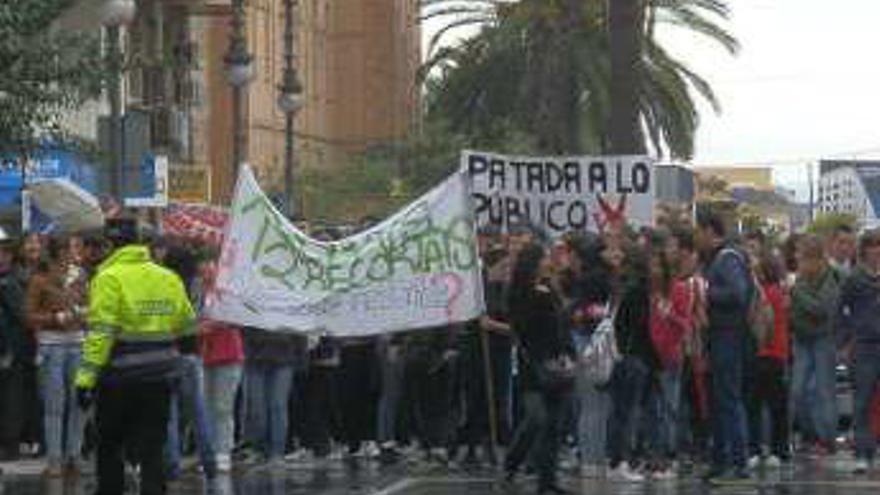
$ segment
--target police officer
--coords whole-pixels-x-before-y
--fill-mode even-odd
[[[89,329],[83,348],[82,363],[76,377],[80,406],[87,409],[95,401],[98,438],[97,461],[98,495],[118,495],[124,493],[124,470],[123,453],[141,467],[141,493],[146,495],[165,494],[163,455],[169,410],[171,388],[179,375],[180,352],[192,352],[195,347],[194,327],[195,315],[182,281],[177,275],[153,262],[147,246],[140,244],[138,225],[133,219],[108,220],[105,233],[114,250],[99,267],[91,283],[87,318]]]

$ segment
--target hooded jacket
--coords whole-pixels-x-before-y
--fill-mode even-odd
[[[751,277],[745,256],[735,248],[723,245],[716,250],[703,273],[708,285],[707,300],[709,327],[710,333],[721,332],[746,332],[748,327],[747,316],[753,289],[751,282]]]
[[[843,284],[840,297],[840,306],[841,328],[846,332],[848,337],[854,337],[857,351],[872,351],[876,353],[880,353],[880,298],[880,275],[872,274],[862,266],[857,266],[850,277]]]

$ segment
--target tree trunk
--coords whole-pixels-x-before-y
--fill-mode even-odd
[[[532,124],[532,129],[537,139],[538,152],[550,154],[578,154],[582,151],[581,142],[581,114],[579,105],[580,87],[574,50],[577,32],[583,25],[583,0],[567,0],[564,11],[556,18],[541,17],[532,27],[527,81],[530,87],[528,93],[535,103],[535,118]]]
[[[611,63],[611,111],[609,143],[610,147],[609,151],[614,154],[643,154],[646,150],[640,119],[638,100],[638,91],[640,74],[641,46],[641,33],[644,20],[644,0],[608,0],[609,6],[610,51]]]

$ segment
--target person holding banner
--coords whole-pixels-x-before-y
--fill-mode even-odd
[[[533,459],[538,473],[538,494],[563,494],[568,493],[558,485],[556,477],[560,434],[568,396],[574,383],[573,351],[570,339],[560,318],[560,300],[549,282],[553,269],[550,256],[542,245],[533,242],[520,251],[514,268],[509,297],[511,322],[520,346],[521,361],[524,365],[523,378],[525,416],[519,426],[505,462],[506,478],[511,482],[527,457]]]

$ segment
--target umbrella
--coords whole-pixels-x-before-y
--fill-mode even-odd
[[[37,180],[27,186],[30,196],[39,210],[52,219],[55,227],[60,230],[74,232],[103,228],[104,218],[98,198],[68,179],[62,178]]]
[[[222,245],[222,241],[229,216],[227,212],[222,209],[206,205],[184,204],[170,204],[165,211],[163,219],[163,232],[167,235],[194,240],[216,246]]]

